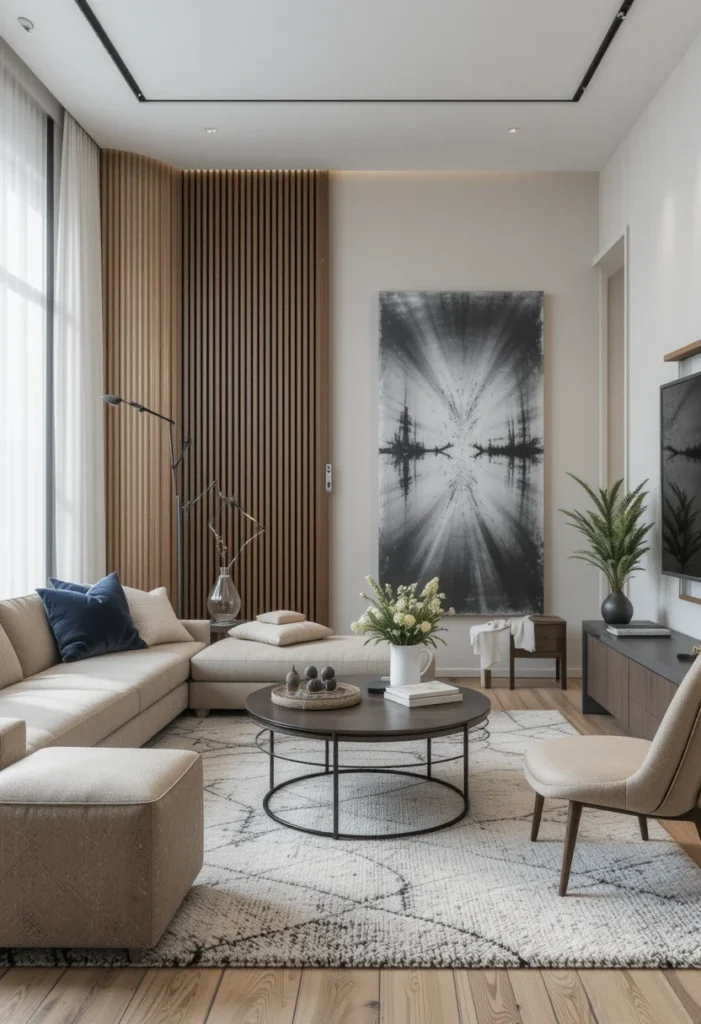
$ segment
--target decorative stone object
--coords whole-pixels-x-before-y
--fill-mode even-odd
[[[334,676],[333,678],[328,678],[324,681],[325,685],[327,691],[331,692],[335,690],[337,685],[337,681]]]
[[[330,666],[326,666],[321,673],[321,679],[325,682],[331,679],[335,678],[335,672],[334,668]]]
[[[311,665],[307,666],[304,672],[305,679],[309,680],[318,678],[318,671],[316,667]]]
[[[292,669],[286,676],[286,691],[291,694],[296,693],[299,689],[302,680],[294,665]]]
[[[320,678],[316,677],[307,680],[307,690],[311,693],[315,693],[324,690],[324,684]]]

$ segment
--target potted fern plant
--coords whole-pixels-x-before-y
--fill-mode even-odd
[[[632,618],[633,606],[623,590],[628,580],[641,569],[640,561],[649,550],[647,537],[654,524],[642,522],[646,512],[646,480],[630,492],[623,491],[623,480],[618,480],[612,487],[595,490],[574,474],[568,474],[584,489],[594,504],[594,509],[583,512],[560,509],[570,524],[588,540],[588,549],[576,551],[571,557],[584,561],[602,570],[612,590],[601,605],[602,617],[607,624],[628,624]]]

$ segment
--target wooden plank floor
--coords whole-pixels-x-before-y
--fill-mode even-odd
[[[206,1024],[526,1024],[701,1024],[701,971],[581,970],[460,970],[176,969],[23,968],[0,969],[0,1024]],[[579,710],[580,694],[575,682],[564,694],[549,681],[508,691],[502,680],[495,680],[495,688],[487,692],[495,710],[560,710],[581,733],[617,733],[617,728],[606,717],[583,717]],[[701,844],[685,822],[669,826],[670,833],[701,867]],[[476,680],[463,680],[466,685],[478,687]]]

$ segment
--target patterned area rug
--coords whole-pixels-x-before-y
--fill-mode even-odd
[[[539,843],[529,843],[532,794],[522,775],[523,754],[530,743],[575,733],[558,711],[493,712],[488,735],[470,742],[470,814],[452,829],[415,838],[384,841],[333,841],[287,829],[269,820],[260,806],[268,784],[268,759],[254,743],[259,729],[239,714],[213,714],[205,720],[182,716],[157,739],[158,746],[196,749],[205,760],[206,855],[203,871],[159,946],[146,954],[146,966],[170,966],[625,967],[701,967],[701,872],[657,824],[650,823],[650,843],[641,842],[636,819],[585,810],[567,899],[556,895],[567,805],[546,801]],[[341,776],[341,829],[359,832],[430,825],[459,812],[459,799],[447,790],[399,776]],[[273,808],[311,827],[330,828],[330,777],[275,794]],[[425,744],[341,746],[345,764],[405,764],[425,758]],[[17,952],[13,963],[121,963],[121,954],[104,951]],[[323,763],[323,744],[277,737],[277,751]],[[434,760],[459,754],[460,741],[434,741]],[[461,759],[435,768],[440,777],[461,784]],[[277,781],[301,772],[300,766],[278,762]]]

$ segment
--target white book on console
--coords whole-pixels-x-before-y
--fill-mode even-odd
[[[385,698],[406,707],[411,708],[455,702],[459,702],[463,700],[463,694],[459,692],[455,693],[437,694],[411,699],[404,697],[393,692],[397,687],[385,689]]]

